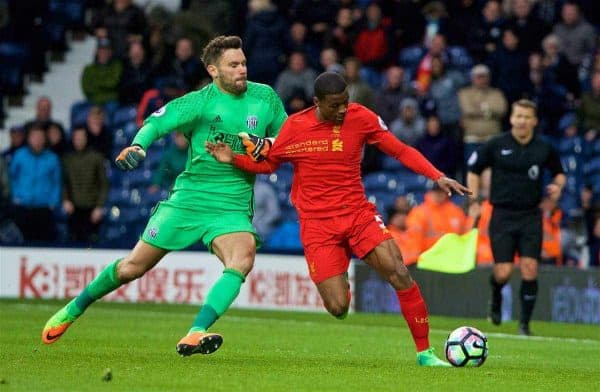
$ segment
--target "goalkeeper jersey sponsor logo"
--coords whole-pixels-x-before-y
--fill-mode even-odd
[[[245,149],[239,136],[215,130],[211,128],[208,136],[207,141],[214,143],[218,142],[222,142],[231,146],[232,150],[236,152],[245,152]]]

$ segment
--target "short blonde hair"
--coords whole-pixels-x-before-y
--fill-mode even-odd
[[[533,110],[534,113],[537,117],[537,104],[534,102],[530,100],[526,99],[521,99],[514,102],[513,102],[512,106],[512,110],[514,111],[516,107],[526,108],[529,109]]]

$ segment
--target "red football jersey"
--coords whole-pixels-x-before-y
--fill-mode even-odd
[[[256,163],[245,155],[235,155],[234,166],[255,173],[269,173],[275,171],[278,165],[284,162],[291,162],[294,168],[294,175],[291,193],[291,199],[301,218],[314,218],[335,216],[344,214],[367,203],[361,179],[361,163],[364,144],[376,144],[380,150],[398,159],[408,167],[434,180],[443,174],[436,169],[417,151],[401,142],[389,132],[383,121],[373,112],[360,104],[350,103],[343,123],[339,125],[326,121],[319,121],[314,106],[291,116],[286,120],[265,161]]]

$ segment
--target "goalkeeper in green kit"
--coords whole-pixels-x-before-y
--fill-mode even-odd
[[[257,244],[260,240],[251,224],[253,213],[253,188],[255,176],[215,161],[205,150],[205,142],[226,142],[239,152],[246,150],[257,159],[266,154],[272,142],[267,138],[276,136],[286,117],[282,102],[271,87],[247,81],[246,59],[243,52],[241,38],[234,36],[220,36],[210,41],[203,50],[202,59],[214,82],[207,86],[170,102],[147,118],[130,146],[124,149],[116,159],[116,165],[123,170],[133,170],[146,156],[145,152],[152,142],[175,130],[183,132],[190,142],[186,169],[177,178],[169,198],[158,203],[140,239],[129,255],[110,264],[75,298],[51,317],[43,328],[42,339],[47,345],[56,342],[89,305],[122,285],[140,277],[155,266],[169,251],[183,249],[201,240],[224,264],[223,274],[210,289],[187,335],[178,342],[176,349],[179,354],[186,356],[197,353],[208,354],[218,349],[223,341],[221,335],[207,331],[235,300],[246,277],[253,267]],[[238,132],[246,138],[240,139]]]

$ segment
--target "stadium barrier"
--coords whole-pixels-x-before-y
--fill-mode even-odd
[[[66,249],[46,248],[20,248],[0,247],[0,298],[15,298],[60,299],[74,297],[109,263],[127,253],[122,250]],[[120,288],[106,297],[106,301],[201,304],[211,285],[222,273],[223,267],[216,257],[206,252],[174,252],[166,256],[159,265],[147,273],[142,278]],[[252,272],[242,286],[241,291],[233,306],[240,308],[311,311],[324,311],[318,291],[310,279],[304,258],[299,256],[273,255],[259,254]],[[353,267],[348,273],[352,283]]]
[[[546,266],[539,266],[539,288],[537,304],[533,315],[533,319],[561,322],[593,324],[600,324],[600,269],[583,270]],[[414,269],[410,271],[419,284],[431,314],[438,315],[481,318],[485,317],[490,290],[488,282],[491,268],[478,268],[470,272],[456,275]],[[355,288],[355,311],[360,312],[399,312],[399,307],[395,292],[372,269],[362,263],[355,263],[354,278]],[[520,286],[520,275],[518,267],[509,287],[503,292],[504,302],[508,309],[503,309],[503,319],[517,319],[520,312],[519,290]]]

